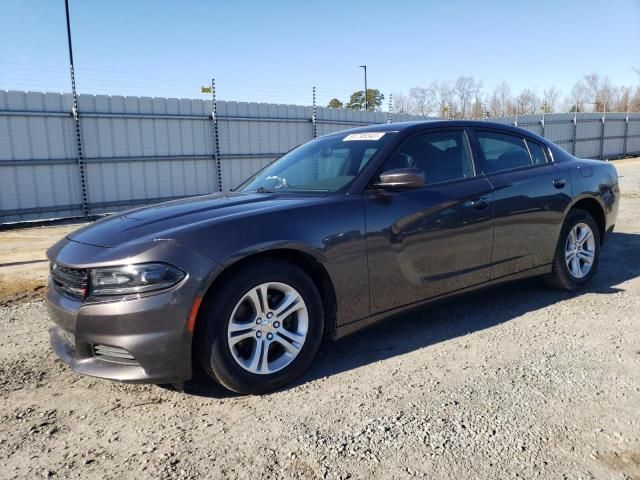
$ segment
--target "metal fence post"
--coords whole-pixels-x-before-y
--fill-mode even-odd
[[[573,123],[572,144],[572,155],[576,156],[577,138],[577,112],[574,112]]]
[[[390,94],[389,97],[389,106],[388,119],[387,123],[392,123],[392,111],[393,105],[392,94]]]
[[[624,139],[623,142],[623,154],[622,152],[623,157],[627,157],[627,151],[629,124],[629,112],[628,110],[625,119]]]
[[[606,114],[604,110],[602,116],[601,120],[602,124],[601,126],[600,147],[599,157],[602,161],[604,158],[604,145],[605,125],[605,118]]]
[[[312,99],[313,103],[312,114],[311,122],[312,120],[312,138],[316,138],[317,137],[317,133],[316,114],[317,113],[316,108],[316,88],[317,87],[313,86],[313,90]]]
[[[519,105],[516,105],[516,114],[514,124],[515,127],[519,126],[518,125],[519,107]]]
[[[72,45],[70,20],[68,0],[65,0],[66,25],[67,29],[68,50],[70,63],[70,71],[72,91],[72,115],[74,120],[77,152],[77,162],[79,169],[81,192],[81,202],[83,215],[86,219],[89,215],[86,175],[86,168],[84,156],[81,130],[78,109],[78,98],[76,86],[74,65]]]
[[[211,81],[212,105],[212,114],[211,114],[213,126],[214,146],[214,159],[216,166],[218,192],[222,192],[222,172],[220,156],[219,135],[218,124],[215,80],[213,77]]]
[[[73,69],[71,66],[72,88],[72,97],[73,99],[72,114],[74,121],[77,152],[77,162],[79,170],[81,189],[81,200],[83,215],[86,219],[89,215],[86,175],[86,166],[83,151],[83,146],[80,122],[78,110],[78,98],[76,90]]]
[[[545,116],[546,104],[545,104],[542,111],[540,123],[541,123],[541,136],[544,137],[545,137]]]
[[[312,116],[311,120],[312,124],[312,138],[316,139],[317,133],[317,121],[316,116],[317,112],[316,107],[316,88],[317,87],[313,86],[312,93]],[[319,161],[318,156],[314,156],[314,173],[315,179],[319,179]]]

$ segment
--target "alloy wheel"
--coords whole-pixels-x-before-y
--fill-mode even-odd
[[[258,285],[244,294],[233,309],[227,328],[228,345],[235,361],[245,370],[251,373],[264,375],[274,373],[288,366],[297,357],[306,340],[309,324],[309,315],[306,304],[297,290],[287,284],[276,282],[269,282]]]
[[[566,264],[570,273],[574,278],[579,279],[583,278],[589,274],[593,264],[596,249],[595,238],[591,229],[586,223],[577,223],[571,230],[567,238],[565,249],[565,254]]]

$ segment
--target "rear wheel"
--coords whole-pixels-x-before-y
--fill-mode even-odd
[[[587,284],[595,274],[598,263],[600,251],[600,236],[598,227],[592,216],[586,210],[574,209],[568,214],[562,229],[556,250],[551,273],[544,278],[552,286],[569,290],[575,290]]]
[[[274,260],[266,261],[239,272],[224,284],[207,310],[203,325],[198,328],[196,341],[197,353],[200,363],[210,376],[229,389],[242,394],[257,394],[275,390],[289,383],[304,373],[317,353],[323,333],[323,316],[322,303],[315,285],[305,272],[293,264]]]

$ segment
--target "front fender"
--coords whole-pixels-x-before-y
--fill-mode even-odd
[[[181,232],[178,240],[222,265],[225,269],[242,259],[273,250],[293,250],[309,255],[321,264],[327,273],[336,293],[337,313],[338,324],[357,320],[369,315],[369,289],[363,203],[361,195],[337,195],[315,205],[271,211],[254,212],[255,214],[234,217],[222,222],[199,226],[193,230]]]
[[[327,260],[325,251],[316,249],[299,241],[287,239],[282,240],[261,242],[247,245],[228,256],[222,259],[221,264],[225,269],[236,263],[250,256],[267,253],[270,251],[283,250],[299,252],[310,256],[320,263],[325,264]]]

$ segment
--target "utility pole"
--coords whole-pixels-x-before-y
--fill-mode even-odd
[[[367,67],[366,65],[362,65],[359,67],[364,69],[364,89],[365,87],[364,94],[364,99],[365,111],[369,110],[368,109],[367,90]]]

